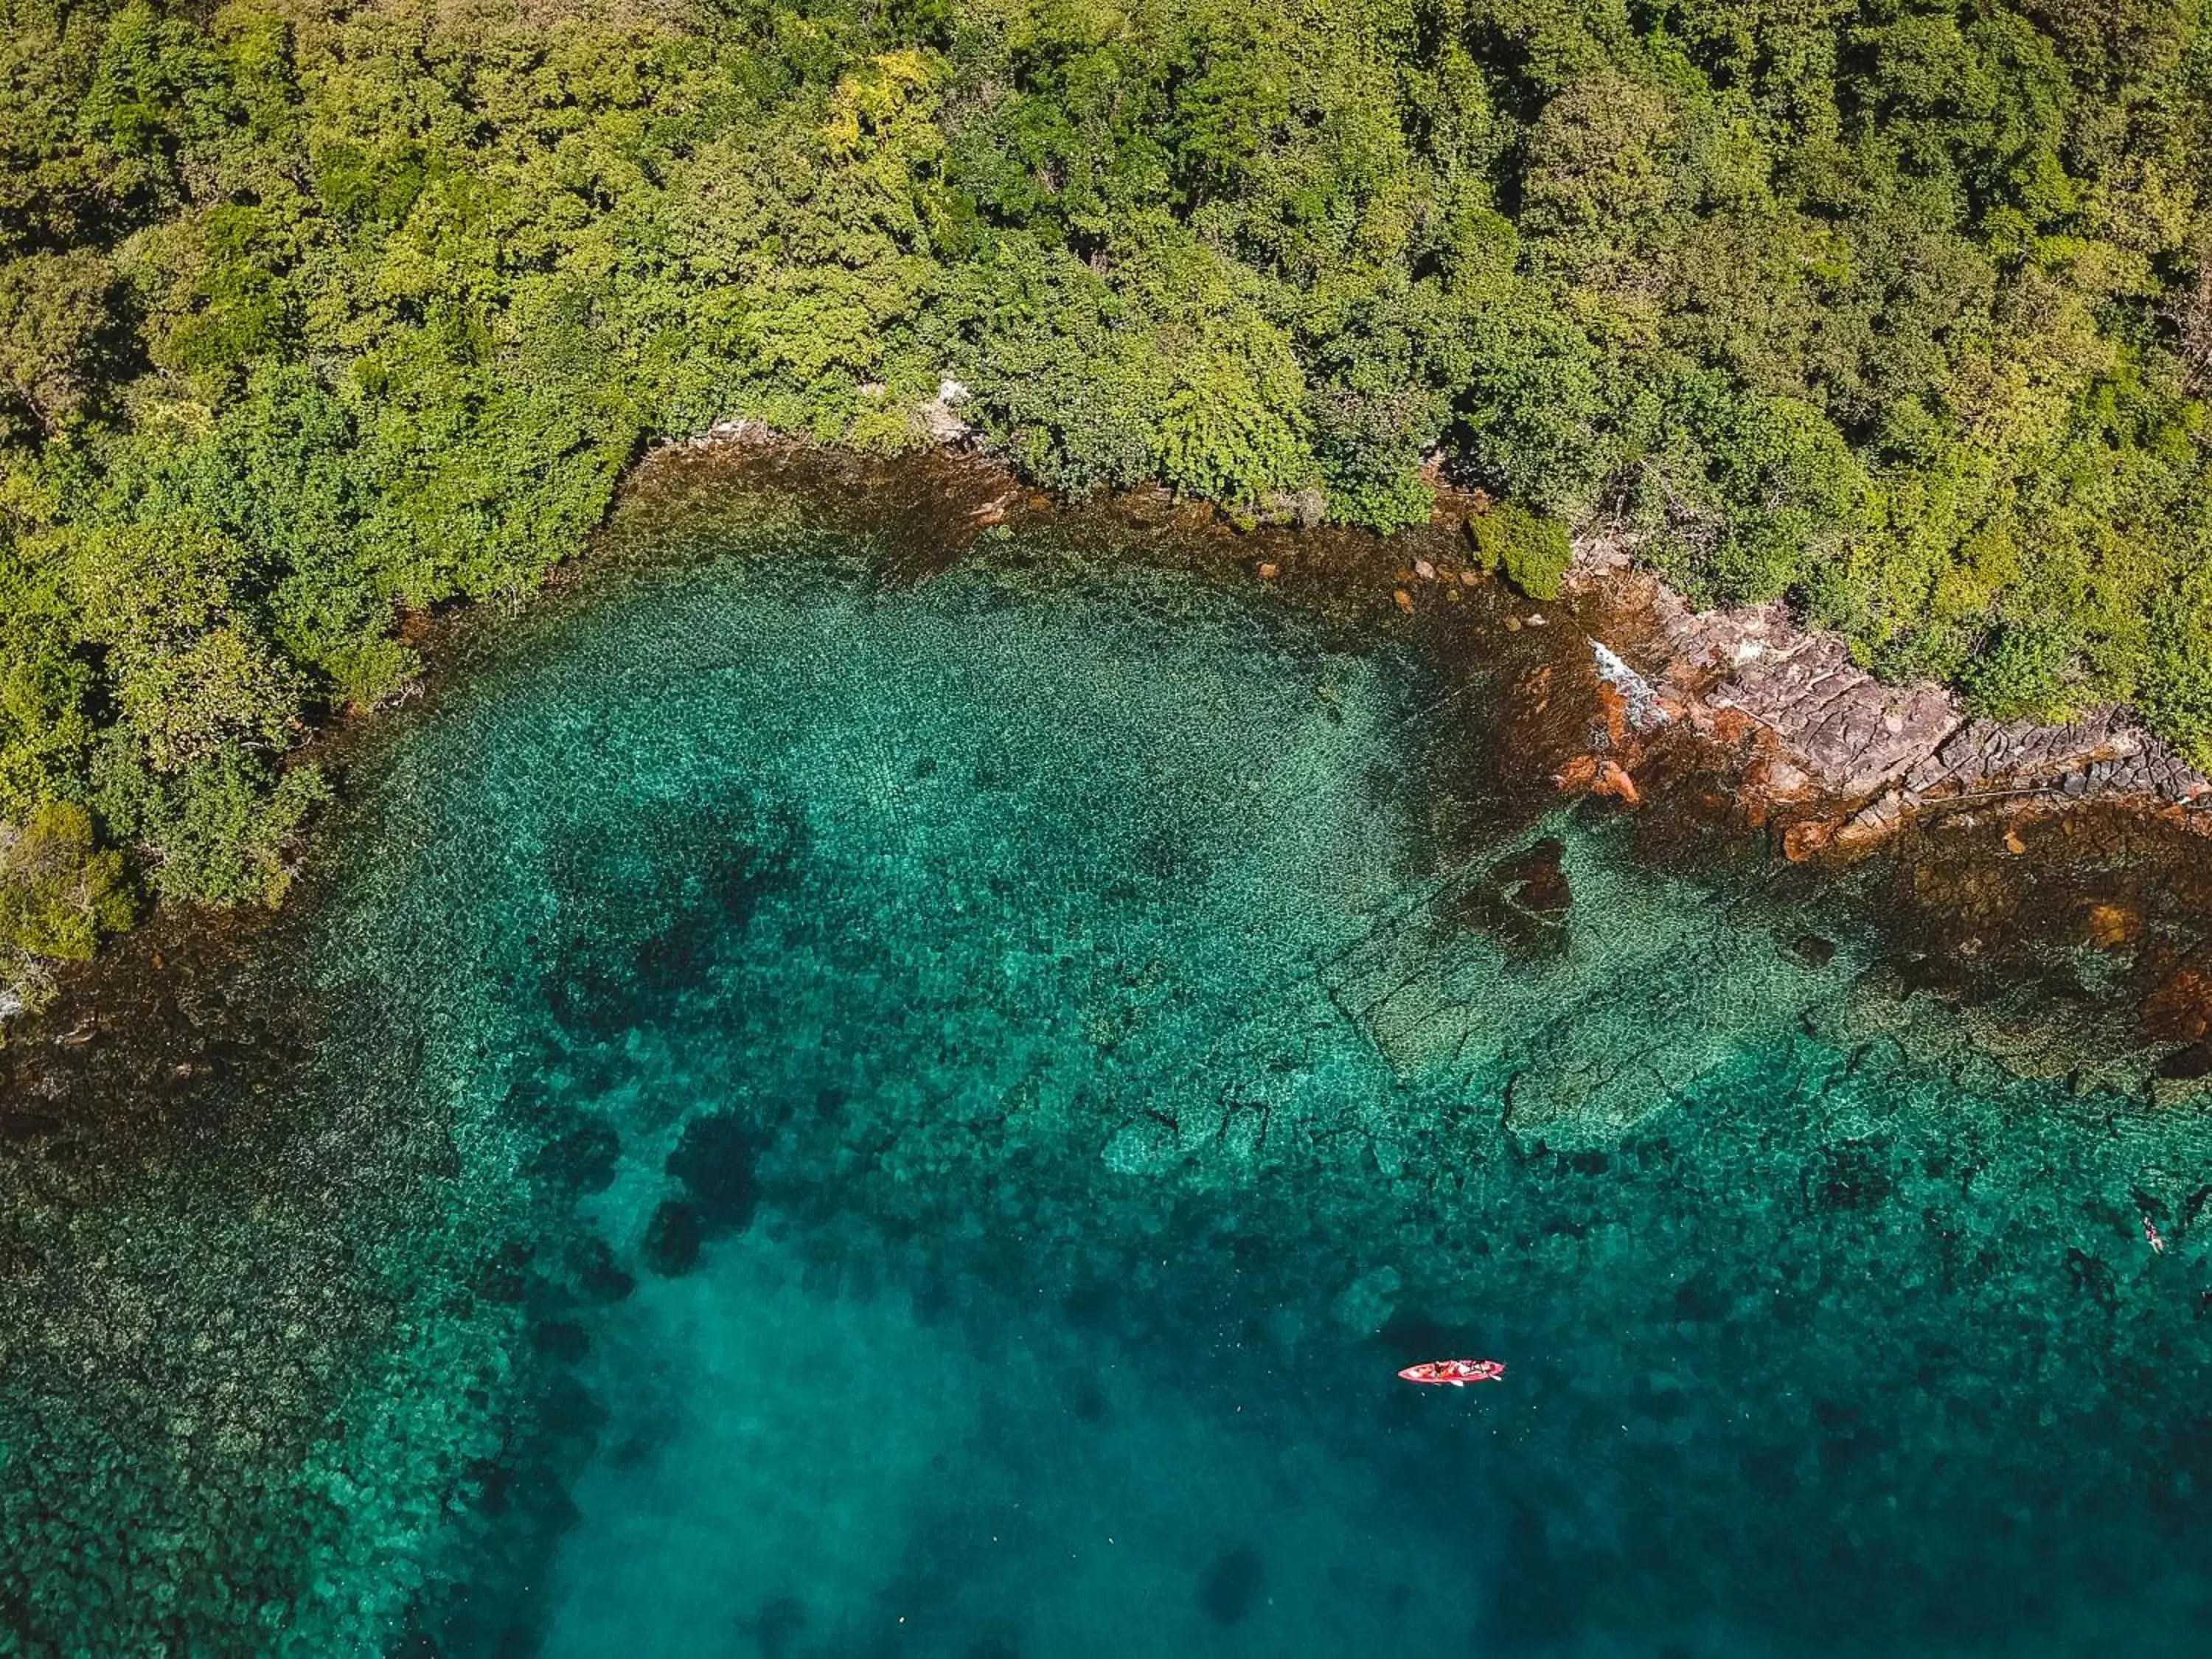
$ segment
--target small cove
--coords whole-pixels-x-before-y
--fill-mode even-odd
[[[1328,1654],[1470,1642],[1527,1655],[2088,1652],[2201,1628],[2212,1613],[2212,1550],[2185,1525],[2212,1468],[2199,1386],[2212,1346],[2198,1216],[2212,1173],[2202,1109],[2008,1073],[1884,963],[1873,884],[1771,874],[1759,860],[1656,857],[1636,817],[1504,788],[1480,761],[1486,728],[1530,717],[1526,662],[1466,677],[1352,605],[1279,592],[1157,535],[1029,525],[922,566],[773,489],[629,532],[643,551],[484,640],[435,703],[368,745],[310,911],[255,962],[276,1024],[205,1083],[182,1079],[139,1164],[71,1183],[21,1174],[7,1236],[15,1286],[0,1401],[1,1613],[21,1650],[472,1654]],[[1397,1385],[1396,1365],[1462,1349],[1509,1360],[1505,1382],[1463,1393]]]

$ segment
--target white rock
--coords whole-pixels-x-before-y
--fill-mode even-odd
[[[1603,643],[1594,639],[1589,641],[1598,676],[1620,694],[1626,706],[1627,720],[1633,728],[1642,730],[1666,723],[1669,716],[1659,706],[1655,687]]]

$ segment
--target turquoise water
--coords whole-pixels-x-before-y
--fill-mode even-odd
[[[2195,1223],[2212,1177],[2203,1114],[2007,1079],[1928,1001],[1886,993],[1847,896],[1650,866],[1618,814],[1488,793],[1452,761],[1496,714],[1414,647],[1197,562],[1076,550],[1048,526],[989,544],[923,583],[885,584],[880,548],[790,523],[709,534],[502,630],[472,670],[364,767],[296,968],[308,1057],[260,1108],[210,1117],[189,1156],[40,1211],[48,1261],[121,1263],[143,1386],[79,1364],[122,1316],[66,1303],[2,1393],[0,1651],[396,1653],[463,1656],[1344,1655],[1394,1649],[1571,1656],[2085,1654],[2212,1629],[2208,1275]],[[1463,1353],[1505,1360],[1504,1382],[1458,1392],[1395,1382],[1407,1362]],[[236,1401],[214,1431],[146,1399]],[[271,1353],[320,1355],[276,1381]]]

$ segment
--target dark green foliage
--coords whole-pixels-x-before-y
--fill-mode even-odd
[[[119,337],[128,331],[118,316],[119,283],[111,262],[96,249],[82,248],[60,253],[39,252],[0,265],[0,432],[56,434],[72,418],[86,412],[102,392],[113,389]]]
[[[161,893],[228,900],[281,891],[290,838],[319,786],[286,755],[318,712],[391,693],[415,667],[392,631],[403,611],[526,588],[580,544],[642,441],[740,415],[836,442],[888,448],[927,440],[920,411],[949,375],[971,390],[964,413],[1036,478],[1074,492],[1157,480],[1250,518],[1319,514],[1384,530],[1425,517],[1430,457],[1501,496],[1480,552],[1534,594],[1554,590],[1567,525],[1615,522],[1676,581],[1710,601],[1786,599],[1890,673],[1954,675],[1988,711],[2048,714],[2116,697],[2212,762],[2212,469],[2201,401],[2212,374],[2212,39],[2179,0],[1747,5],[1741,0],[904,0],[894,5],[395,0],[345,9],[289,0],[0,0],[0,827],[71,805]]]
[[[2001,720],[2030,716],[2048,719],[2065,714],[2072,655],[2069,636],[2062,628],[2025,624],[2002,626],[1965,665],[1960,675],[1961,684],[1981,711]]]
[[[1486,570],[1502,571],[1510,581],[1532,598],[1547,600],[1557,598],[1572,556],[1567,528],[1556,520],[1529,510],[1514,502],[1497,504],[1468,521],[1468,533],[1476,557]]]
[[[118,731],[95,757],[92,768],[92,800],[112,833],[151,850],[155,858],[149,880],[165,896],[225,902],[278,901],[289,884],[283,854],[307,812],[327,795],[323,780],[311,766],[279,772],[241,746],[228,745],[200,757],[171,776],[157,772],[143,749]]]

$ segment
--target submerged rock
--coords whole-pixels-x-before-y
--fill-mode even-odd
[[[696,1206],[678,1200],[664,1200],[653,1212],[643,1243],[644,1259],[648,1268],[661,1277],[679,1277],[690,1273],[697,1265],[706,1231]]]
[[[1565,846],[1557,836],[1547,836],[1494,866],[1491,874],[1505,896],[1520,907],[1547,918],[1557,918],[1566,912],[1571,902],[1571,892],[1561,865]]]
[[[1176,1131],[1167,1124],[1147,1117],[1123,1125],[1112,1137],[1103,1153],[1106,1167],[1120,1175],[1155,1175],[1172,1166],[1180,1157]]]
[[[1259,1597],[1265,1581],[1265,1562],[1257,1549],[1249,1544],[1238,1544],[1218,1553],[1200,1577],[1197,1594],[1200,1607],[1218,1626],[1231,1626],[1242,1622],[1249,1613]]]
[[[1490,933],[1514,949],[1556,948],[1564,941],[1563,926],[1573,900],[1571,888],[1563,866],[1565,843],[1556,836],[1546,836],[1502,860],[1469,884],[1454,902],[1454,913],[1460,924]]]
[[[1396,1268],[1385,1265],[1359,1277],[1340,1291],[1331,1305],[1331,1316],[1337,1324],[1360,1335],[1371,1335],[1382,1331],[1392,1317],[1404,1281]]]
[[[574,1128],[549,1142],[530,1162],[530,1175],[581,1194],[604,1191],[614,1179],[621,1146],[619,1133],[602,1117],[592,1115]]]
[[[1814,934],[1803,934],[1796,937],[1785,948],[1790,955],[1805,966],[1816,969],[1825,969],[1834,960],[1837,945],[1832,941]]]
[[[738,1231],[750,1225],[757,1199],[755,1170],[760,1150],[760,1139],[736,1114],[725,1112],[696,1117],[687,1125],[678,1146],[666,1158],[665,1172],[681,1182],[690,1193],[699,1226],[711,1232]]]

